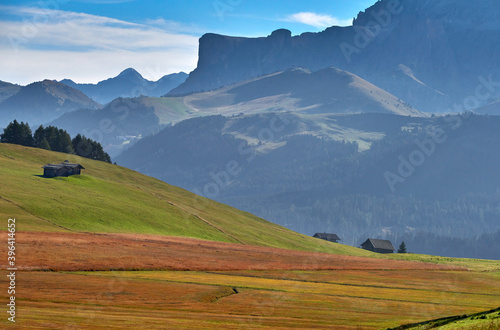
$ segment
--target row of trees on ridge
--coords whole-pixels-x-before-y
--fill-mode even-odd
[[[82,157],[96,160],[105,161],[111,163],[111,159],[108,153],[106,153],[100,143],[87,138],[79,134],[75,138],[71,139],[70,135],[65,130],[52,126],[45,127],[41,124],[33,135],[29,124],[22,122],[20,123],[15,120],[4,129],[4,133],[0,135],[0,142],[15,144],[71,154],[75,154]]]

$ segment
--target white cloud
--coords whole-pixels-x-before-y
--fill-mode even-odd
[[[296,13],[288,16],[285,21],[305,24],[306,25],[312,26],[318,29],[321,29],[333,26],[348,26],[352,25],[352,19],[344,20],[339,19],[335,17],[328,15],[319,14],[310,12],[299,12],[301,13]]]
[[[156,27],[167,30],[171,32],[181,33],[200,34],[200,35],[206,33],[206,29],[201,27],[194,24],[184,24],[176,21],[166,20],[162,18],[156,19],[147,19],[145,23],[149,26]]]
[[[172,50],[167,53],[163,51],[156,51],[143,53],[123,51],[112,51],[98,50],[87,52],[54,51],[50,52],[35,50],[23,51],[18,53],[15,58],[11,56],[5,58],[3,49],[0,53],[1,62],[0,67],[1,76],[0,80],[25,85],[35,81],[50,79],[60,80],[68,78],[80,83],[94,83],[115,76],[128,67],[133,67],[145,78],[149,80],[156,80],[167,74],[183,71],[188,73],[194,69],[197,59],[196,53],[179,50]]]
[[[125,68],[133,67],[148,79],[158,79],[165,74],[181,71],[190,71],[195,68],[197,59],[198,36],[176,31],[174,21],[169,26],[157,24],[138,24],[95,15],[37,8],[0,6],[0,10],[5,10],[24,19],[12,21],[0,20],[0,80],[24,84],[46,78],[57,79],[70,78],[78,82],[95,82],[115,75]]]

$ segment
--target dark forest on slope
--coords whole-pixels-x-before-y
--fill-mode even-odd
[[[301,116],[268,114],[264,115],[227,118],[220,116],[192,119],[175,125],[139,142],[117,159],[119,163],[170,183],[253,213],[296,231],[310,235],[316,232],[336,232],[345,244],[358,245],[368,237],[393,239],[395,244],[404,239],[410,252],[466,257],[498,258],[500,251],[498,236],[500,229],[500,173],[497,168],[500,163],[500,117],[467,115],[432,118],[416,118],[376,114],[337,116],[335,122],[346,131],[353,130],[383,133],[385,137],[373,142],[369,150],[359,153],[357,142],[336,141],[318,133],[314,136],[303,132],[304,122]],[[282,121],[275,121],[276,130],[271,130],[269,124],[275,117]]]

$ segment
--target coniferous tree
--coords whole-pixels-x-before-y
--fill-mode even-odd
[[[58,148],[58,138],[59,132],[57,128],[53,126],[49,126],[44,129],[44,136],[47,140],[51,148],[51,150],[55,151],[59,151]]]
[[[5,128],[4,133],[0,135],[0,142],[16,144],[27,146],[32,146],[43,149],[78,155],[83,157],[107,162],[111,164],[111,159],[108,153],[105,152],[101,144],[85,137],[79,134],[73,139],[65,130],[52,126],[44,127],[40,125],[33,135],[29,125],[22,122],[20,123],[15,120]]]
[[[44,149],[47,150],[51,150],[50,146],[46,138],[44,136],[42,140],[43,141],[39,144],[38,148]]]
[[[86,137],[79,134],[72,140],[72,142],[73,148],[76,154],[80,156],[88,158],[90,155],[92,151],[92,147],[90,143],[90,140],[86,138]]]
[[[20,137],[21,139],[20,144],[24,146],[29,146],[29,147],[33,146],[33,140],[31,128],[29,127],[28,123],[21,122],[20,126],[21,128],[21,132]]]
[[[401,253],[407,253],[407,251],[406,246],[404,240],[400,245],[398,251],[396,252]]]
[[[97,142],[87,138],[79,134],[72,140],[73,148],[77,155],[88,158],[96,160],[105,161],[111,163],[111,159],[109,155],[103,149],[101,144]]]
[[[74,151],[71,138],[69,134],[64,130],[59,128],[58,132],[57,147],[57,151],[63,152],[65,153],[72,154],[75,152]]]
[[[49,148],[47,149],[48,148],[43,148],[43,149],[51,150],[50,149],[50,145],[45,135],[45,130],[43,126],[41,124],[35,132],[33,138],[33,145],[36,147],[42,148],[42,147],[41,146],[43,142],[44,138]]]
[[[17,144],[25,146],[33,146],[33,139],[31,130],[28,124],[23,122],[19,123],[15,119],[4,129],[4,133],[0,135],[0,142],[4,143],[8,143]]]

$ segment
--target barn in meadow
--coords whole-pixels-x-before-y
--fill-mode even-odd
[[[322,239],[331,242],[338,243],[339,240],[341,240],[338,235],[334,234],[324,233],[316,233],[316,234],[312,236],[315,238]]]
[[[67,177],[73,175],[77,175],[81,174],[81,170],[84,169],[83,165],[70,163],[66,160],[65,162],[58,164],[48,164],[43,166],[44,172],[44,177],[50,178],[57,177]]]
[[[395,249],[392,244],[391,241],[387,240],[374,239],[368,238],[365,242],[361,244],[361,248],[368,250],[373,252],[386,254],[393,253],[394,253]]]

